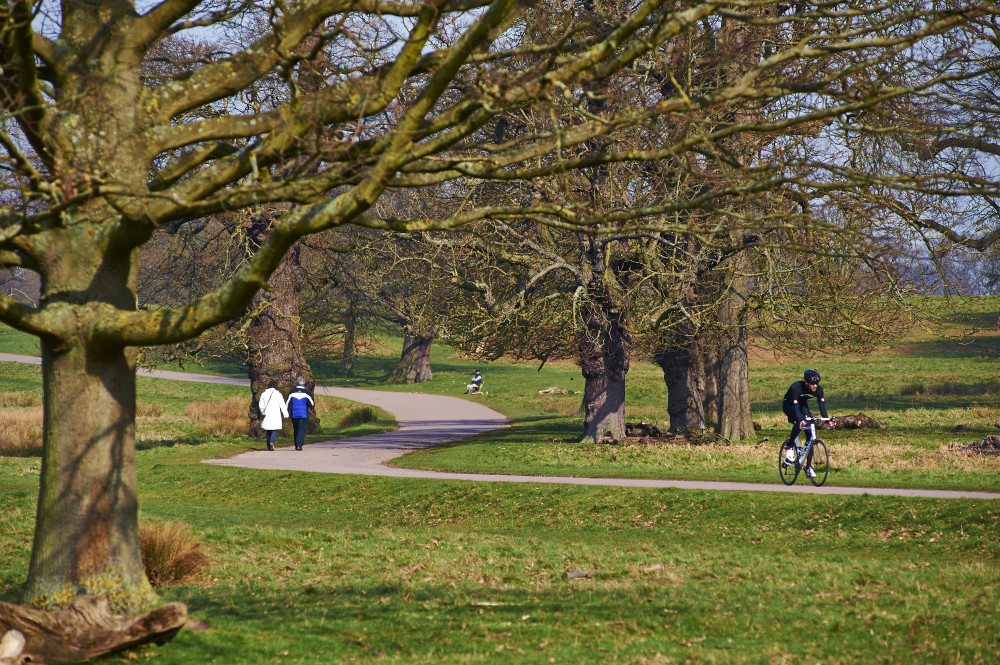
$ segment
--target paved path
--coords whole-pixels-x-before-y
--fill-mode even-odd
[[[308,444],[303,451],[295,451],[291,445],[272,452],[264,450],[242,453],[226,458],[203,460],[205,463],[250,468],[466,481],[660,488],[725,491],[762,491],[838,495],[868,495],[946,498],[1000,499],[1000,492],[990,492],[848,487],[799,485],[789,487],[779,484],[669,480],[564,477],[441,472],[385,466],[386,461],[415,450],[488,432],[509,425],[508,420],[502,415],[478,403],[457,397],[318,386],[315,392],[376,406],[392,414],[399,425],[399,430],[361,437]],[[157,378],[248,386],[249,380],[169,371],[140,369],[138,374]],[[0,361],[40,363],[38,358],[0,354]]]

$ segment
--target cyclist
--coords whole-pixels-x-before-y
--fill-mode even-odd
[[[818,371],[810,369],[804,372],[803,380],[794,382],[784,396],[782,408],[789,421],[793,425],[789,440],[796,441],[801,429],[806,426],[805,418],[811,415],[808,405],[808,400],[815,398],[818,402],[821,413],[824,418],[828,417],[825,404],[823,389],[819,384],[821,378]],[[795,452],[793,448],[789,448],[786,452],[786,462],[795,463]],[[834,426],[831,420],[827,427]],[[810,469],[805,471],[809,475]]]

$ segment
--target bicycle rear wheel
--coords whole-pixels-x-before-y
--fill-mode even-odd
[[[823,485],[826,481],[829,469],[829,462],[827,449],[823,440],[815,439],[809,454],[806,466],[811,467],[814,473],[810,480],[814,486],[819,487]]]
[[[786,451],[790,449],[795,451],[794,441],[786,440],[781,446],[779,450],[779,458],[778,462],[779,476],[784,485],[792,485],[795,481],[800,470],[796,454],[796,461],[792,462],[786,461]]]

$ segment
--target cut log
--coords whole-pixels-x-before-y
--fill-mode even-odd
[[[83,661],[152,643],[161,644],[171,640],[187,621],[187,609],[183,603],[168,603],[144,615],[129,617],[112,614],[107,599],[103,597],[80,596],[67,608],[49,612],[24,606],[0,602],[0,634],[18,630],[25,640],[20,659],[29,659],[34,664],[50,662]]]

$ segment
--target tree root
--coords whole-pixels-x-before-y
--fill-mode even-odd
[[[0,659],[0,665],[15,665],[30,659],[32,664],[67,661],[83,661],[151,643],[162,644],[172,639],[187,621],[187,607],[181,603],[168,603],[141,616],[129,617],[112,614],[106,597],[80,596],[69,607],[56,611],[48,612],[29,607],[0,602],[0,634],[3,638],[2,644],[11,644],[10,648]],[[17,632],[24,637],[19,654],[12,652],[18,645]]]

